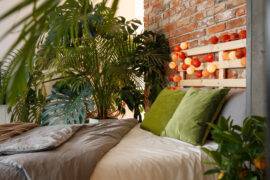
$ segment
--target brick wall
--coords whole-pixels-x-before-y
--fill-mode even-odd
[[[145,28],[147,30],[157,31],[165,34],[169,40],[170,46],[174,46],[174,45],[184,41],[190,42],[190,46],[193,47],[199,46],[207,44],[210,37],[214,35],[218,36],[225,33],[237,32],[240,29],[246,29],[246,0],[144,0],[145,14],[144,18]]]
[[[170,46],[172,47],[182,42],[187,41],[189,42],[191,48],[208,44],[208,39],[212,36],[216,35],[218,37],[223,34],[237,32],[242,29],[246,29],[246,15],[247,9],[246,0],[144,0],[144,20],[145,30],[150,30],[163,33],[168,37]],[[238,69],[232,69],[227,71],[227,78],[245,78],[245,71]]]

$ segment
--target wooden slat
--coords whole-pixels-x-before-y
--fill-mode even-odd
[[[219,62],[217,61],[213,63],[216,63],[217,67],[217,69],[232,69],[239,68],[243,68],[245,67],[241,64],[240,60],[236,60],[238,59],[234,60],[224,61]],[[202,65],[198,68],[194,68],[197,70],[202,70],[206,68],[209,63],[202,63]],[[178,71],[180,72],[184,71],[181,68],[182,64],[182,62],[179,66]]]
[[[240,60],[231,60],[227,61],[221,61],[218,63],[217,64],[217,68],[220,69],[230,69],[239,68],[243,68],[245,67],[241,64]]]
[[[231,50],[239,48],[246,47],[246,39],[242,39],[244,40],[230,41],[232,42],[221,43],[213,45],[212,44],[210,45],[199,47],[194,48],[183,51],[188,55],[186,56],[191,56],[204,54],[216,52],[222,51]]]
[[[220,68],[219,66],[219,71],[218,78],[219,80],[223,80],[225,77],[225,69],[224,68]],[[218,55],[219,55],[218,63],[220,64],[224,63],[223,56],[223,51],[220,51]],[[223,86],[218,87],[221,88],[223,88]]]
[[[201,87],[205,86],[212,87],[246,87],[246,79],[221,79],[223,80],[217,79],[193,79],[191,80],[182,80],[181,82],[181,86],[188,86]]]

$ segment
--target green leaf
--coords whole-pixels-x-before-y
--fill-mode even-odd
[[[44,125],[67,124],[78,124],[85,123],[86,119],[87,112],[93,110],[93,103],[91,99],[91,94],[88,88],[84,88],[79,90],[73,91],[72,90],[71,84],[65,84],[60,81],[54,85],[54,88],[51,95],[47,99],[48,103],[47,103],[41,116],[41,124]],[[88,110],[84,107],[87,106]]]
[[[222,162],[221,161],[222,159],[220,154],[218,154],[220,153],[216,151],[212,151],[206,148],[202,147],[202,149],[206,154],[212,158],[213,158],[214,161],[219,165],[221,165]]]
[[[19,61],[12,70],[10,76],[8,77],[10,77],[7,88],[7,96],[8,104],[12,106],[13,105],[16,103],[18,97],[23,95],[27,88],[27,84],[29,77],[28,73],[28,69],[26,65],[25,61]]]
[[[220,168],[212,168],[214,169],[210,169],[205,172],[204,171],[204,175],[209,175],[219,173],[221,171]]]

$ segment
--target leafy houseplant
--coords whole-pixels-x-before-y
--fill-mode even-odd
[[[166,74],[164,65],[166,61],[170,59],[170,51],[167,40],[164,35],[154,33],[150,31],[145,31],[145,32],[137,36],[134,40],[136,44],[138,44],[136,51],[135,56],[132,62],[134,70],[136,70],[138,76],[144,76],[145,88],[144,92],[145,100],[144,104],[146,108],[152,104],[158,95],[161,90],[167,85],[166,78]]]
[[[67,123],[83,123],[81,116],[89,116],[101,119],[114,117],[120,113],[124,113],[124,101],[130,109],[135,111],[135,116],[140,118],[140,108],[143,104],[142,88],[139,77],[144,76],[146,81],[150,74],[158,75],[159,81],[151,81],[152,86],[163,86],[165,80],[161,76],[164,72],[161,68],[169,55],[168,46],[162,36],[152,33],[152,38],[147,39],[134,33],[140,24],[138,20],[127,21],[122,17],[114,17],[119,0],[114,0],[111,7],[106,6],[107,1],[105,0],[95,5],[90,0],[68,0],[64,1],[48,0],[43,1],[39,4],[36,0],[28,0],[20,3],[2,16],[0,20],[4,19],[14,13],[30,5],[33,5],[33,12],[14,25],[9,31],[18,27],[24,25],[20,35],[10,50],[9,53],[21,44],[20,53],[14,55],[13,60],[8,69],[6,90],[8,103],[13,113],[13,121],[41,121],[48,125],[50,117],[53,123],[58,118]],[[58,81],[65,84],[62,88],[55,88],[51,96],[45,101],[44,84],[51,81]],[[71,107],[76,107],[74,113],[69,116],[61,116],[71,109]],[[154,46],[160,46],[160,51],[154,50]],[[76,102],[80,104],[75,106]],[[76,116],[81,118],[73,118]]]
[[[235,180],[248,179],[264,179],[264,170],[266,169],[265,150],[265,143],[264,143],[266,131],[266,122],[265,118],[260,117],[256,116],[252,116],[245,119],[242,127],[237,125],[233,125],[233,121],[229,118],[227,119],[223,117],[219,119],[218,125],[210,124],[213,129],[211,133],[214,140],[218,145],[218,150],[210,150],[204,147],[203,149],[215,162],[216,167],[205,172],[206,176],[208,174],[218,173],[218,179],[230,180],[235,179]]]

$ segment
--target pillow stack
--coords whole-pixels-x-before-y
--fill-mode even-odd
[[[169,94],[174,93],[182,94],[178,101],[170,99],[174,96],[166,96],[163,90],[160,94],[148,113],[146,115],[141,127],[154,133],[155,134],[169,137],[177,139],[196,145],[203,145],[209,132],[209,127],[207,123],[212,122],[216,119],[225,101],[225,98],[229,91],[229,89],[200,89],[190,88],[187,92],[166,90]],[[164,104],[160,101],[166,103],[166,109],[163,109]],[[162,101],[166,98],[166,102]],[[159,104],[163,104],[163,106],[159,106]],[[162,116],[158,115],[159,112]],[[169,112],[165,112],[168,110],[169,108]],[[157,110],[160,108],[160,111]],[[174,104],[179,103],[176,105]]]

